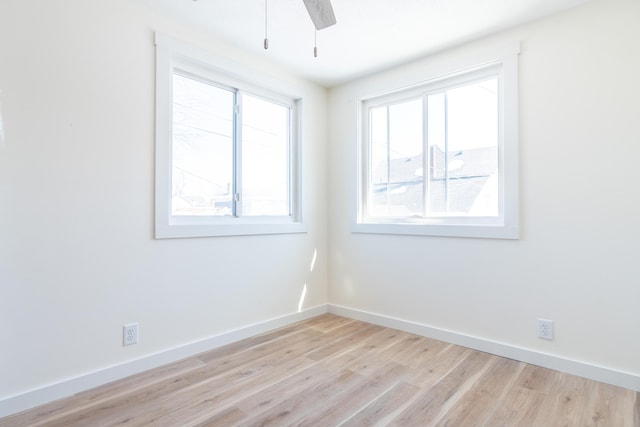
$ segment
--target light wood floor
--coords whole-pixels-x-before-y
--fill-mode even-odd
[[[328,314],[316,318],[235,343],[0,420],[0,426],[112,426],[116,425],[189,426],[260,426],[264,425],[353,426],[389,425],[394,426],[614,426],[640,426],[640,398],[639,393],[383,327]]]

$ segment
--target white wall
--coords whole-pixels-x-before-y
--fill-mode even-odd
[[[640,180],[640,57],[638,53],[640,2],[633,0],[599,0],[558,15],[456,48],[399,68],[330,90],[329,102],[330,139],[329,212],[329,298],[330,304],[412,322],[513,347],[629,373],[640,388],[640,192],[637,187]],[[355,219],[357,98],[412,83],[443,65],[516,41],[522,41],[519,62],[521,240],[498,240],[351,234],[350,223]],[[555,320],[556,340],[549,342],[536,338],[536,320],[540,317]]]
[[[0,5],[0,98],[6,137],[5,147],[0,149],[0,400],[35,389],[250,325],[297,312],[305,283],[308,289],[301,308],[306,309],[327,303],[326,210],[326,89],[298,80],[258,59],[249,58],[218,42],[151,15],[123,0],[73,0],[39,1],[3,0]],[[303,213],[309,227],[307,234],[218,238],[153,240],[154,198],[154,30],[213,51],[222,57],[271,74],[298,88],[303,100],[303,193]],[[140,322],[140,343],[122,348],[122,324]],[[315,250],[318,255],[314,270],[309,269]]]

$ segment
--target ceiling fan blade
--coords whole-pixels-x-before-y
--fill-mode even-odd
[[[309,14],[317,30],[320,30],[336,24],[336,20],[330,0],[303,0]]]

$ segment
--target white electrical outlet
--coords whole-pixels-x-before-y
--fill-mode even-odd
[[[123,346],[126,346],[138,343],[138,323],[130,323],[132,324],[127,324],[123,326]]]
[[[542,339],[553,340],[554,338],[553,321],[549,320],[542,319],[538,319],[538,337]]]

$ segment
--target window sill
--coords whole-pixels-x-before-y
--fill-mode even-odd
[[[306,226],[301,223],[271,224],[244,223],[225,223],[225,224],[171,225],[157,225],[155,231],[155,239],[178,238],[213,237],[236,236],[261,235],[288,234],[303,233],[307,232]]]
[[[357,223],[352,226],[352,233],[375,234],[408,235],[427,236],[450,237],[484,238],[503,239],[519,239],[519,228],[516,226],[494,225],[473,225],[451,224],[426,224],[404,223],[383,224],[379,223]]]

